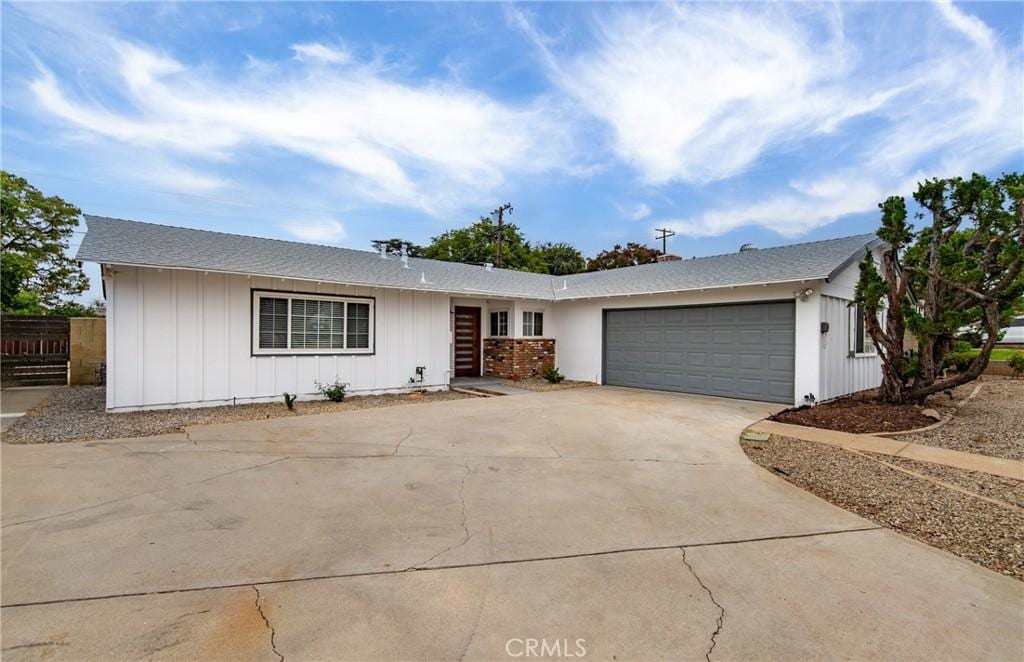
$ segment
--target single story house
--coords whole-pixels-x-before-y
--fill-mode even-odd
[[[818,402],[879,385],[880,363],[851,303],[861,257],[881,247],[872,234],[760,249],[749,247],[732,254],[680,260],[562,277],[316,245],[105,218],[86,215],[87,231],[76,259],[100,264],[107,301],[107,409],[117,411],[275,400],[284,392],[314,397],[316,382],[345,381],[353,394],[398,392],[412,388],[447,389],[454,377],[490,375],[516,379],[540,374],[545,367],[556,365],[567,378],[607,384],[794,404]]]

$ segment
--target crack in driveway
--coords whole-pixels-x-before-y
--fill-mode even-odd
[[[415,566],[404,569],[376,570],[294,577],[279,579],[164,589],[21,602],[0,605],[4,609],[138,597],[156,595],[165,595],[258,586],[268,586],[337,579],[394,575],[410,572],[427,572],[542,562],[569,559],[589,558],[652,551],[757,543],[762,542],[879,531],[886,530],[883,526],[874,525],[864,527],[803,533],[776,535],[751,538],[702,542],[689,544],[674,544],[621,548],[566,554],[473,562],[425,567]]]
[[[254,584],[252,587],[256,594],[255,606],[260,616],[270,633],[270,645],[273,652],[279,658],[279,662],[284,662],[284,656],[276,649],[276,631],[270,623],[262,608],[262,598],[258,586]]]
[[[459,548],[467,544],[471,537],[467,524],[467,519],[466,504],[464,494],[466,483],[469,477],[473,472],[469,464],[469,460],[465,460],[465,467],[466,472],[461,480],[458,492],[458,497],[461,504],[461,527],[463,530],[464,536],[462,541],[456,544],[449,546],[435,554],[427,560],[409,567],[407,570],[416,570],[421,569],[428,564],[444,554]]]
[[[709,597],[712,603],[717,607],[719,614],[716,620],[716,627],[710,636],[710,645],[705,654],[706,662],[710,662],[711,655],[717,643],[717,637],[722,632],[726,612],[724,608],[716,599],[712,591],[703,581],[686,558],[686,547],[680,547],[683,562],[686,566],[690,573]]]

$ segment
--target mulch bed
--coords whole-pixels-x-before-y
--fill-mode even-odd
[[[198,408],[184,408],[131,412],[111,413],[105,412],[105,391],[103,387],[80,386],[57,389],[42,403],[29,411],[4,432],[3,441],[9,443],[49,443],[73,441],[140,437],[179,432],[188,426],[336,412],[428,402],[468,398],[472,396],[452,391],[366,396],[352,396],[339,403],[323,400],[297,401],[294,410],[288,410],[282,402],[260,403]]]
[[[888,432],[917,429],[936,423],[936,420],[921,413],[923,408],[912,405],[893,405],[869,401],[862,399],[845,398],[815,406],[786,410],[772,416],[771,420],[786,423],[853,433],[869,433]]]
[[[1007,502],[1003,504],[993,503],[886,466],[867,455],[857,454],[834,446],[775,436],[766,441],[742,441],[742,447],[751,460],[780,477],[842,508],[932,546],[955,554],[995,571],[1024,581],[1024,510],[1014,506],[1024,503],[1024,482],[968,471],[886,456],[879,459],[955,485],[970,492]]]

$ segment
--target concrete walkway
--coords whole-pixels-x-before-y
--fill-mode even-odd
[[[472,378],[460,377],[452,380],[451,383],[452,388],[471,391],[479,390],[489,394],[506,395],[526,395],[535,392],[530,390],[516,387],[508,380],[496,378],[478,377]]]
[[[65,387],[57,386],[29,386],[27,387],[13,387],[0,390],[0,427],[0,431],[5,430],[28,410],[44,401],[54,389]]]
[[[20,660],[497,660],[524,657],[525,639],[546,640],[547,659],[577,657],[579,642],[589,660],[1018,660],[1024,647],[1022,583],[900,535],[824,501],[751,463],[737,441],[744,427],[778,409],[776,405],[636,390],[595,387],[509,397],[477,398],[188,428],[187,433],[131,440],[2,446],[2,654],[4,662]]]
[[[775,421],[763,420],[749,427],[747,431],[783,436],[808,441],[833,445],[852,450],[874,453],[943,465],[971,471],[976,471],[1013,479],[1024,480],[1024,462],[964,452],[863,434],[854,434],[805,426],[787,424]]]

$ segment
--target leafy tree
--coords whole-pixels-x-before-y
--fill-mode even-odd
[[[556,243],[544,243],[536,246],[535,250],[543,260],[547,267],[547,273],[554,275],[568,275],[583,272],[586,268],[586,262],[580,251],[568,243],[560,242]]]
[[[590,272],[632,266],[657,262],[659,252],[655,249],[633,242],[628,242],[625,247],[617,244],[610,250],[603,251],[587,262],[586,271]]]
[[[2,271],[0,299],[5,310],[24,312],[39,308],[44,309],[56,305],[61,297],[79,294],[88,287],[88,281],[78,264],[67,255],[69,240],[78,223],[80,210],[56,196],[47,197],[25,180],[5,171],[0,171],[0,247],[2,251]]]
[[[496,249],[497,225],[490,219],[482,216],[479,221],[466,228],[450,230],[432,239],[431,243],[423,250],[423,257],[432,259],[473,264],[495,263],[497,254]],[[542,273],[547,273],[547,265],[541,255],[535,251],[523,237],[517,226],[513,224],[504,224],[503,229],[502,252],[502,266],[509,269]]]
[[[97,315],[95,308],[73,301],[65,301],[49,309],[46,314],[65,317],[96,317]]]
[[[372,248],[378,253],[383,247],[388,255],[401,255],[403,251],[410,257],[422,257],[424,249],[423,247],[412,242],[398,238],[392,238],[383,240],[375,240],[371,241]]]
[[[1024,305],[1024,177],[1014,172],[994,181],[975,173],[970,179],[934,179],[921,182],[913,196],[924,211],[915,216],[921,220],[930,215],[930,223],[916,231],[908,221],[905,199],[894,195],[880,205],[882,219],[877,236],[885,242],[880,272],[869,250],[861,265],[855,300],[863,306],[866,327],[882,360],[883,376],[879,398],[891,403],[920,403],[930,395],[975,380],[985,368],[1001,330]],[[940,372],[953,348],[958,328],[978,324],[985,336],[977,355],[954,376],[944,378]],[[904,351],[905,330],[917,337],[919,351],[915,354]],[[878,313],[886,308],[884,327]]]

